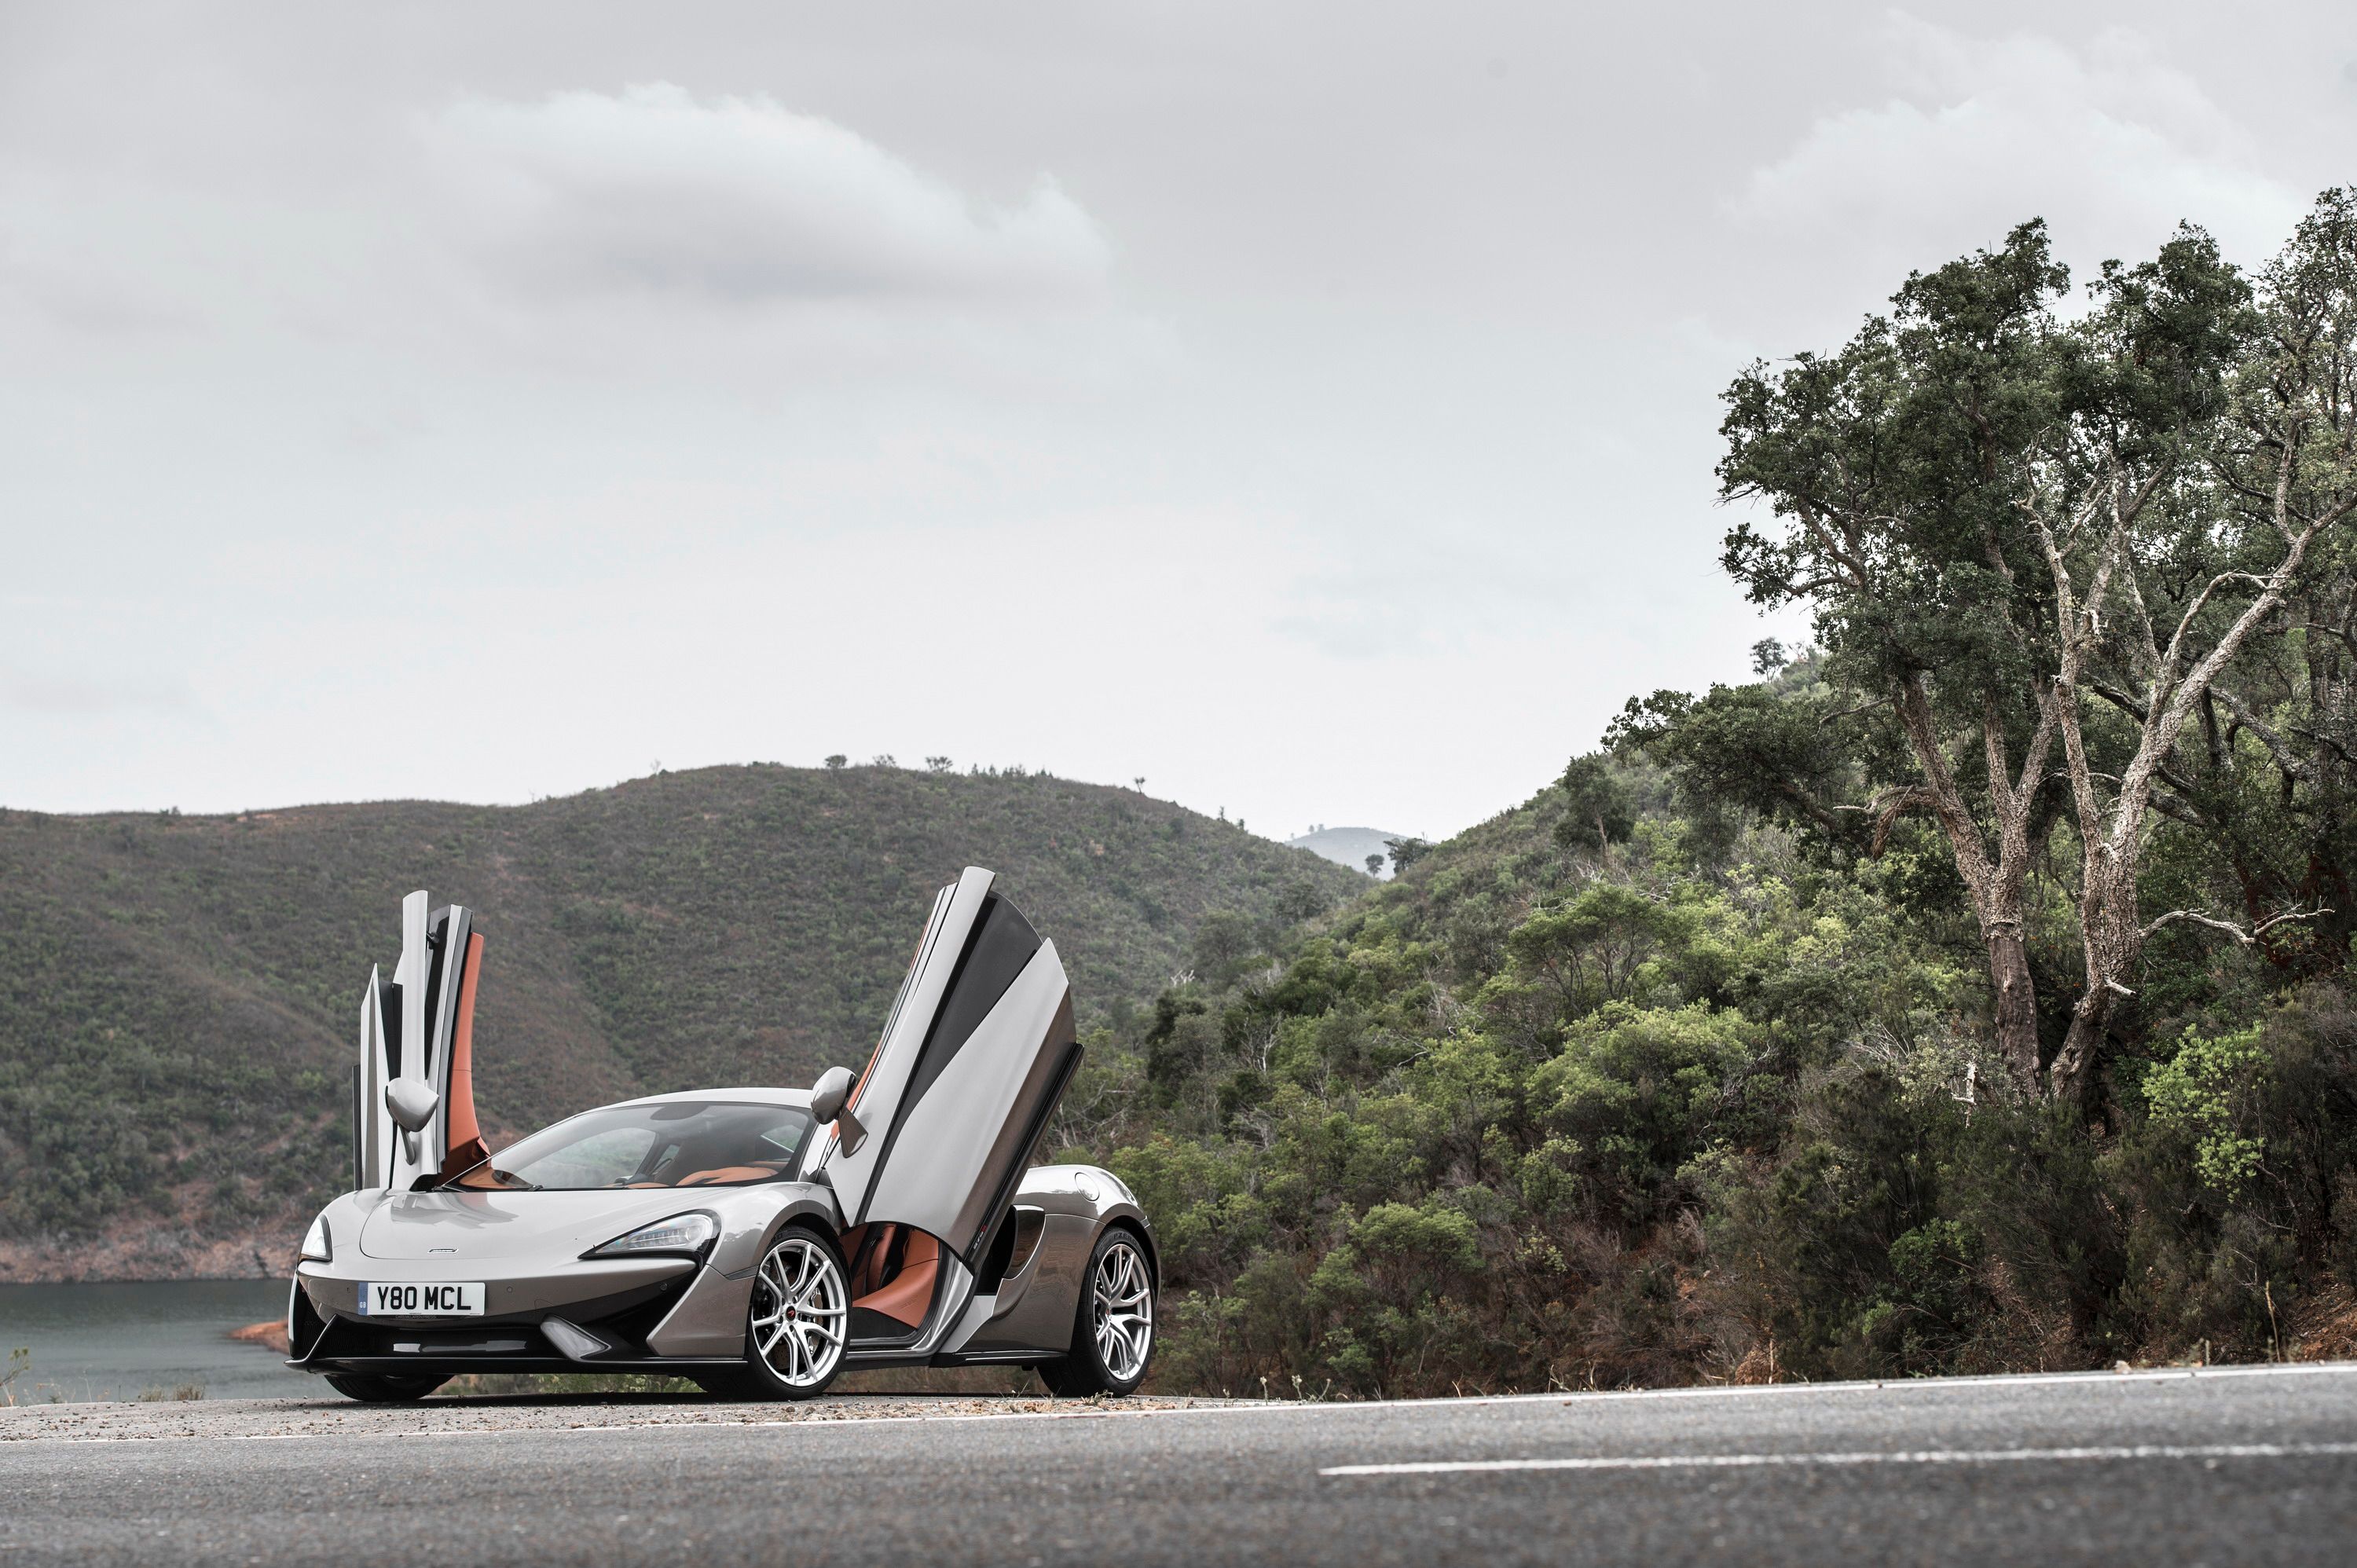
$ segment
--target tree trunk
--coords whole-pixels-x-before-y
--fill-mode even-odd
[[[2031,805],[2049,755],[2057,704],[2048,702],[2025,752],[2018,783],[2009,779],[2000,726],[1993,711],[1983,725],[1991,801],[1996,810],[1997,854],[1993,861],[1980,827],[1948,765],[1920,673],[1902,680],[1895,694],[1895,707],[1921,770],[1922,794],[1946,835],[1979,920],[1993,984],[1996,1042],[2021,1095],[2036,1096],[2040,1084],[2036,992],[2024,942],[2023,892],[2031,858],[2029,827]]]
[[[2084,861],[2080,911],[2085,991],[2073,1008],[2069,1031],[2049,1070],[2049,1098],[2092,1114],[2104,1037],[2117,1004],[2134,994],[2124,983],[2140,957],[2144,939],[2137,907],[2140,829],[2122,832],[2117,842],[2099,841]]]
[[[2093,1094],[2102,1046],[2113,1007],[2114,996],[2108,988],[2089,993],[2074,1008],[2068,1034],[2050,1068],[2049,1092],[2054,1101],[2077,1108],[2084,1115],[2094,1112]]]
[[[2017,920],[1993,923],[1984,928],[1989,969],[1995,990],[1995,1041],[2013,1077],[2018,1093],[2034,1097],[2039,1090],[2040,1064],[2035,991],[2020,923]]]

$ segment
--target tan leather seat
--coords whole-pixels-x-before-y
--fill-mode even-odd
[[[919,1230],[886,1223],[850,1229],[841,1239],[852,1263],[850,1284],[854,1306],[876,1312],[912,1328],[921,1326],[931,1304],[939,1270],[940,1245],[934,1237]]]
[[[683,1187],[713,1184],[757,1182],[769,1179],[779,1174],[776,1166],[754,1165],[736,1165],[699,1171],[686,1176],[675,1185]]]
[[[912,1328],[921,1326],[931,1304],[939,1266],[939,1242],[930,1234],[913,1230],[906,1231],[906,1245],[897,1271],[879,1287],[855,1300],[855,1305],[882,1314]]]

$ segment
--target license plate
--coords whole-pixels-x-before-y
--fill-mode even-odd
[[[362,1283],[359,1296],[360,1316],[481,1316],[484,1311],[484,1285],[479,1283]]]

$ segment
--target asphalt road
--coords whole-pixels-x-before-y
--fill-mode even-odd
[[[682,1402],[435,1402],[395,1414],[277,1402],[111,1408],[116,1415],[0,1412],[0,1562],[388,1564],[712,1563],[2348,1563],[2357,1558],[2357,1365],[2323,1367],[1395,1403],[1242,1405],[1153,1410],[865,1397],[814,1412]]]

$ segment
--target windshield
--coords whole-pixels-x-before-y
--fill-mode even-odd
[[[607,1108],[581,1114],[524,1138],[459,1176],[451,1186],[489,1190],[569,1190],[737,1186],[792,1178],[813,1120],[807,1111],[790,1107],[731,1102],[666,1102]]]

